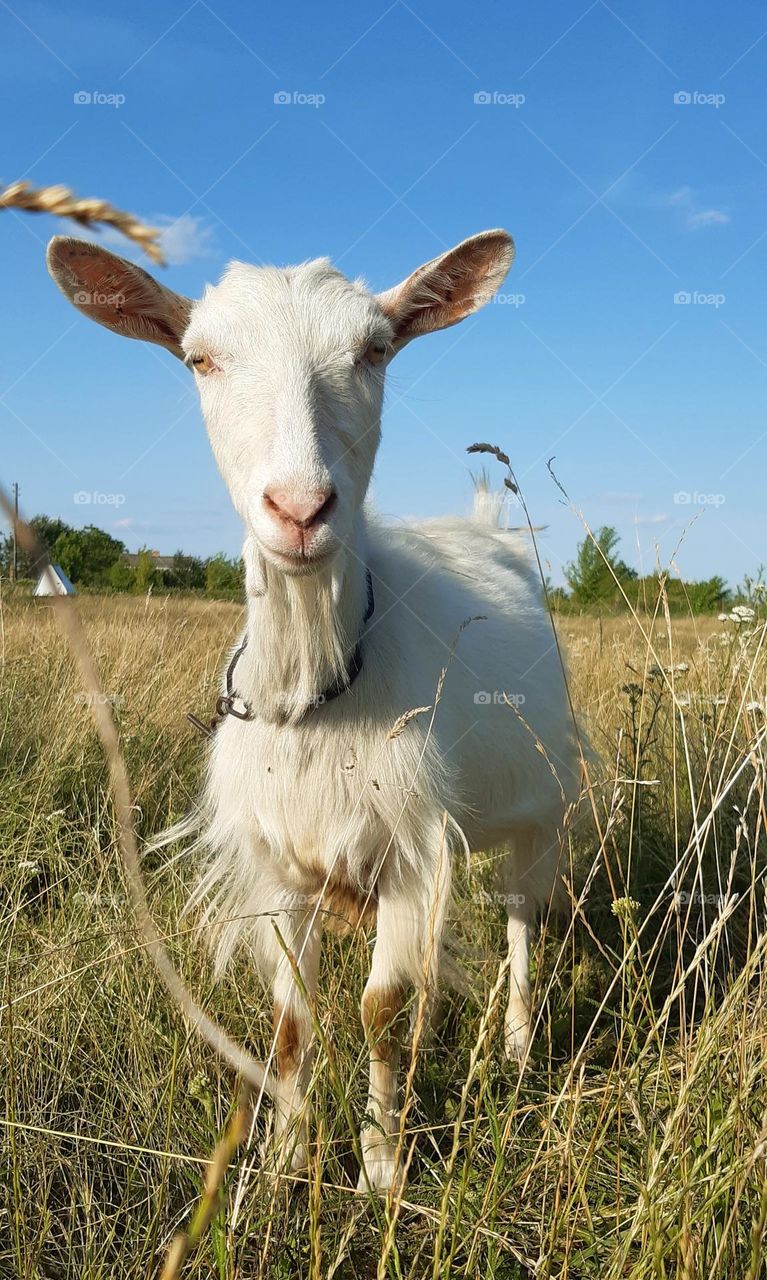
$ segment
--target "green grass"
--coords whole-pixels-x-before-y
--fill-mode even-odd
[[[560,619],[575,701],[602,760],[593,772],[595,816],[587,801],[571,832],[569,858],[576,903],[571,919],[549,920],[534,951],[538,1032],[523,1074],[503,1060],[500,1010],[491,1000],[503,954],[504,922],[492,894],[493,851],[459,870],[454,923],[476,984],[473,999],[446,994],[438,1036],[419,1050],[404,1140],[413,1157],[404,1198],[392,1205],[355,1194],[357,1171],[347,1117],[363,1118],[367,1066],[357,1010],[370,949],[366,937],[327,941],[317,1011],[323,1034],[312,1093],[317,1118],[308,1179],[276,1178],[261,1167],[258,1149],[269,1109],[264,1108],[252,1142],[228,1174],[221,1210],[184,1274],[202,1277],[530,1277],[756,1277],[763,1274],[762,1237],[767,1211],[767,1036],[765,958],[765,718],[767,671],[760,626],[647,618],[638,622]],[[155,1273],[176,1230],[190,1220],[200,1195],[205,1166],[236,1101],[236,1082],[175,1009],[154,974],[132,919],[114,837],[105,766],[48,604],[15,595],[0,608],[0,972],[2,976],[0,1277],[145,1277]],[[117,715],[144,838],[183,813],[197,790],[202,749],[184,714],[209,712],[223,655],[238,626],[238,607],[191,600],[92,599],[78,602]],[[181,908],[194,869],[183,859],[163,864],[145,867],[154,914],[178,966],[205,1007],[260,1057],[268,1049],[271,1006],[244,962],[217,988]],[[653,675],[654,664],[688,669]]]

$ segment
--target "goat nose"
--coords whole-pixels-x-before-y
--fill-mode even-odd
[[[281,488],[267,488],[263,496],[264,504],[270,515],[303,529],[309,529],[319,522],[320,518],[328,514],[335,501],[335,491],[331,488],[315,490],[301,493]]]

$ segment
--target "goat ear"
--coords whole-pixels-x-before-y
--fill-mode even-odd
[[[467,239],[454,248],[423,265],[398,286],[378,296],[378,302],[394,327],[394,347],[397,351],[414,337],[451,326],[477,310],[492,298],[503,281],[513,262],[515,251],[512,237],[503,230],[489,230]]]
[[[94,244],[69,237],[57,236],[48,243],[47,266],[52,278],[67,298],[82,314],[121,335],[162,345],[180,359],[184,358],[180,343],[189,321],[192,304],[191,300],[166,288],[140,267]]]

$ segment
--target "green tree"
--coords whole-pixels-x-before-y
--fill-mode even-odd
[[[58,562],[72,582],[79,583],[83,581],[86,569],[86,541],[81,530],[69,529],[57,538],[50,553],[52,561]]]
[[[91,525],[79,530],[67,529],[57,537],[50,552],[52,561],[60,564],[64,571],[73,582],[85,585],[97,585],[104,582],[108,571],[118,561],[125,550],[124,544],[99,528]]]
[[[719,575],[703,581],[684,581],[678,578],[663,575],[663,589],[670,612],[676,615],[685,615],[718,612],[728,605],[730,593],[724,580]],[[632,585],[630,599],[636,608],[653,612],[657,607],[661,590],[661,579],[657,573],[636,580]]]
[[[242,561],[229,559],[222,552],[206,561],[206,578],[205,585],[207,594],[216,597],[229,597],[241,595],[244,587],[244,573]]]
[[[55,543],[58,537],[72,529],[61,519],[38,514],[29,521],[30,526],[50,557]],[[18,578],[33,578],[38,576],[40,569],[37,558],[26,551],[19,545],[17,554]],[[12,534],[9,532],[0,538],[0,572],[9,576],[13,557],[12,552],[13,543]]]
[[[725,580],[718,575],[709,579],[700,581],[681,584],[688,602],[687,608],[694,613],[707,613],[718,612],[724,608],[729,598],[729,592]]]
[[[619,536],[614,528],[603,525],[593,537],[589,536],[578,546],[575,560],[564,567],[565,576],[571,592],[573,603],[580,607],[611,603],[621,598],[619,585],[624,586],[637,577],[636,572],[617,556]]]
[[[138,593],[143,594],[161,584],[161,576],[156,567],[150,550],[145,547],[138,551],[138,562],[133,572],[133,590]]]
[[[200,590],[206,588],[206,568],[202,560],[198,557],[186,555],[180,550],[173,555],[173,569],[166,571],[165,578],[167,587],[185,590]]]
[[[32,518],[29,523],[38,538],[49,551],[54,545],[58,537],[70,530],[71,526],[60,518],[40,514]]]
[[[107,575],[108,584],[114,591],[130,591],[134,588],[135,574],[133,569],[124,559],[120,558],[110,568]]]

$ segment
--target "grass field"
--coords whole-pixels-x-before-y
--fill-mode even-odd
[[[568,856],[575,901],[572,919],[550,919],[534,951],[536,1040],[523,1073],[502,1058],[502,1009],[492,997],[503,953],[504,921],[493,891],[492,850],[459,872],[454,924],[477,988],[473,999],[447,994],[438,1037],[418,1052],[404,1149],[415,1139],[407,1189],[393,1205],[355,1194],[357,1172],[348,1120],[363,1115],[367,1065],[357,1011],[370,944],[365,936],[327,941],[317,1014],[324,1032],[313,1087],[317,1126],[308,1179],[277,1178],[260,1168],[257,1136],[227,1179],[222,1209],[185,1274],[214,1277],[611,1277],[761,1277],[767,1206],[767,1048],[765,719],[767,668],[762,624],[669,619],[561,619],[575,705],[601,758],[593,770],[593,801],[572,828]],[[71,665],[46,604],[17,595],[0,607],[0,971],[2,975],[0,1276],[94,1279],[153,1275],[174,1233],[194,1213],[208,1157],[233,1107],[237,1083],[173,1007],[145,955],[129,907],[111,820],[105,767]],[[222,657],[240,622],[238,606],[185,600],[82,597],[79,605],[117,715],[144,839],[184,812],[196,793],[202,742],[185,721],[186,711],[210,712]],[[205,1007],[261,1057],[269,1045],[270,1003],[244,964],[214,988],[202,946],[179,914],[194,870],[182,859],[145,866],[152,907],[178,966]]]

